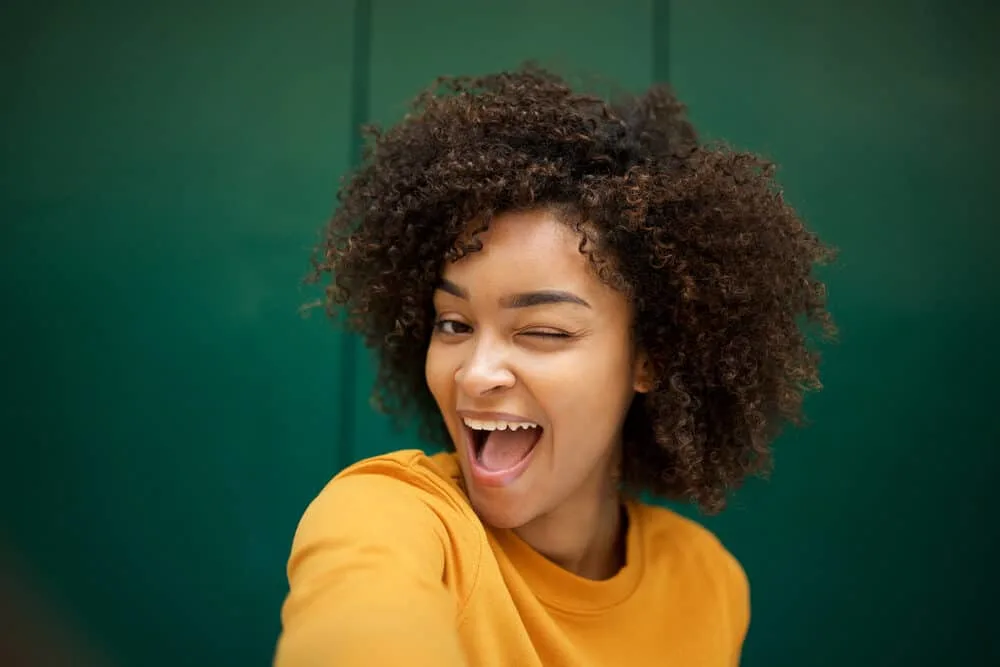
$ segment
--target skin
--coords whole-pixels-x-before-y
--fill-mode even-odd
[[[649,390],[648,365],[631,340],[632,313],[626,297],[601,282],[580,250],[580,235],[546,209],[500,214],[480,237],[484,248],[445,266],[434,300],[437,322],[426,357],[425,377],[455,445],[471,504],[485,523],[501,529],[511,529],[538,552],[571,571],[594,580],[609,577],[621,567],[622,513],[616,478],[624,418],[635,393]],[[514,481],[498,486],[478,483],[472,472],[462,416],[466,411],[510,413],[539,424],[544,430],[526,469]],[[534,299],[518,304],[515,295],[560,291],[565,300]]]

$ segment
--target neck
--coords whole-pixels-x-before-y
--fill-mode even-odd
[[[621,499],[610,479],[596,493],[580,494],[564,503],[557,510],[539,517],[515,530],[516,534],[536,551],[561,567],[582,577],[595,580],[608,579],[620,570],[625,560],[624,520]]]

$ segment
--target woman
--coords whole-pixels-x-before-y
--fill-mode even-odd
[[[829,253],[784,202],[771,179],[772,166],[751,155],[699,144],[679,102],[661,86],[638,98],[610,102],[575,93],[561,79],[538,68],[474,78],[444,79],[418,98],[409,117],[375,139],[361,168],[346,183],[316,261],[315,279],[333,274],[326,304],[331,314],[346,306],[354,328],[380,356],[376,395],[393,416],[416,416],[447,452],[398,451],[359,462],[337,475],[306,510],[294,539],[276,665],[482,666],[737,665],[749,620],[748,582],[738,562],[706,529],[672,512],[642,501],[639,496],[692,501],[708,513],[722,509],[727,493],[770,462],[769,445],[783,424],[799,421],[803,392],[818,386],[817,363],[802,322],[832,332],[823,287],[812,271]]]

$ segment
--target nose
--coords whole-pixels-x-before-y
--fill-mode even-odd
[[[503,346],[489,341],[479,340],[471,349],[471,354],[456,372],[456,382],[463,392],[470,396],[481,396],[514,386],[515,376],[510,367]]]

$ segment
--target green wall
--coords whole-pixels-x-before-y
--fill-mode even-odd
[[[1000,324],[1000,287],[995,264],[998,234],[991,152],[1000,148],[995,124],[1000,100],[995,84],[1000,11],[976,3],[771,0],[763,5],[726,0],[675,0],[670,11],[670,77],[709,133],[777,158],[788,196],[827,240],[842,249],[840,262],[829,274],[831,306],[841,328],[841,342],[826,351],[825,391],[808,405],[814,427],[781,441],[771,482],[752,485],[728,513],[712,521],[742,559],[751,577],[755,617],[745,653],[748,665],[1000,665],[1000,648],[991,622],[999,580],[986,559],[996,548],[997,503],[989,482],[997,470],[1000,424],[992,407],[1000,364],[989,337]]]
[[[27,567],[38,592],[119,665],[267,665],[275,640],[289,540],[303,506],[339,466],[363,456],[416,442],[410,433],[393,433],[367,404],[372,368],[366,352],[319,317],[303,319],[296,310],[316,293],[300,287],[310,248],[332,205],[336,182],[358,150],[351,129],[360,118],[393,121],[409,97],[437,74],[485,71],[534,58],[636,87],[670,77],[706,133],[775,157],[790,198],[843,256],[830,274],[831,304],[842,329],[841,343],[827,350],[826,391],[808,403],[814,426],[781,439],[773,481],[751,483],[724,515],[707,520],[743,561],[753,584],[754,614],[744,665],[980,665],[1000,657],[986,620],[997,577],[986,569],[997,505],[988,490],[1000,434],[989,396],[1000,365],[987,345],[999,322],[989,152],[996,147],[995,37],[999,14],[984,3],[816,2],[717,0],[613,3],[515,0],[476,7],[454,0],[324,3],[312,1],[139,4],[16,1],[2,9],[0,84],[0,286],[4,307],[0,545]]]
[[[0,476],[4,537],[74,623],[120,665],[267,665],[277,630],[277,608],[285,589],[282,570],[296,514],[337,462],[337,411],[352,388],[340,375],[339,343],[319,318],[303,321],[296,308],[311,296],[300,287],[309,248],[329,211],[336,179],[348,162],[352,33],[350,17],[328,3],[226,2],[119,3],[22,3],[5,11],[3,104],[2,275],[5,457]]]

